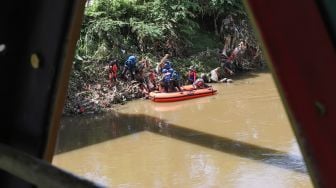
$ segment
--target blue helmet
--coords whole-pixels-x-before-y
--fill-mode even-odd
[[[128,57],[128,61],[136,62],[134,61],[136,61],[136,57],[132,55]]]
[[[163,73],[167,73],[169,71],[167,69],[163,69],[162,72]]]
[[[171,67],[171,62],[167,60],[166,62],[165,60],[164,67],[166,69],[170,69]]]
[[[172,73],[174,70],[175,69],[170,68],[168,71]]]

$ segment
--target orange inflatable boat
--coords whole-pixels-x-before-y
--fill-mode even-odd
[[[182,86],[183,91],[181,92],[176,92],[162,93],[155,91],[156,92],[151,92],[149,93],[149,97],[152,101],[157,102],[171,102],[185,100],[190,99],[207,96],[213,95],[218,91],[211,87],[202,89],[193,89],[192,85]]]

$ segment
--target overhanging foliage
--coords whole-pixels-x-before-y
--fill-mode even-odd
[[[208,23],[207,27],[210,27],[216,35],[220,37],[225,35],[225,19],[230,15],[242,18],[246,18],[242,3],[238,0],[172,0],[168,1],[164,0],[95,0],[92,4],[87,7],[86,11],[80,39],[78,42],[77,57],[94,60],[105,60],[112,57],[117,58],[124,58],[121,50],[126,50],[126,54],[133,53],[151,53],[158,56],[163,54],[169,52],[177,56],[185,55],[186,49],[192,47],[191,37],[199,30],[203,23],[201,18],[207,18],[213,20],[212,24]]]

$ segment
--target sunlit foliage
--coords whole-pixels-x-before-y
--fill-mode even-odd
[[[78,41],[76,58],[85,59],[89,58],[93,60],[106,60],[112,57],[117,58],[123,58],[124,55],[130,53],[150,53],[157,56],[160,56],[168,52],[176,56],[182,56],[186,54],[188,48],[193,47],[192,37],[197,32],[204,28],[212,32],[220,38],[225,35],[225,20],[228,15],[242,18],[246,17],[242,4],[239,0],[140,0],[95,0],[92,4],[87,6],[83,23],[80,40]]]

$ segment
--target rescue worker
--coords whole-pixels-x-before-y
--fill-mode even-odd
[[[192,65],[189,69],[187,76],[188,82],[188,84],[193,84],[195,81],[197,77],[197,74],[195,69]]]
[[[136,65],[137,61],[136,57],[134,55],[130,55],[132,56],[129,56],[127,60],[125,61],[124,68],[122,74],[122,76],[125,80],[126,78],[126,76],[125,75],[128,70],[131,75],[133,81],[134,80],[135,72]]]
[[[178,91],[182,92],[182,89],[180,88],[179,79],[180,81],[179,75],[176,70],[171,69],[171,76],[170,83],[173,91],[176,91],[175,87],[176,88],[178,89]]]
[[[170,68],[165,70],[169,70],[168,71],[171,75],[175,70],[172,68]]]
[[[160,90],[161,92],[163,87],[164,89],[164,90],[167,94],[169,91],[169,85],[171,77],[170,71],[169,73],[167,69],[163,69],[162,71],[162,75],[160,80],[160,84],[161,88]]]
[[[109,82],[110,80],[109,86],[112,87],[113,83],[117,81],[117,77],[118,65],[117,67],[118,60],[112,60],[111,62],[110,60],[108,71],[109,69]]]
[[[198,78],[193,84],[194,89],[197,89],[208,88],[209,86],[205,84],[203,79],[202,78]]]
[[[168,60],[166,60],[163,65],[163,69],[167,69],[168,70],[172,69],[172,62]]]
[[[156,72],[159,74],[161,74],[163,69],[165,69],[170,70],[168,69],[172,68],[172,62],[168,60],[169,54],[165,54],[165,56],[161,59],[159,64],[158,64],[156,68]]]

